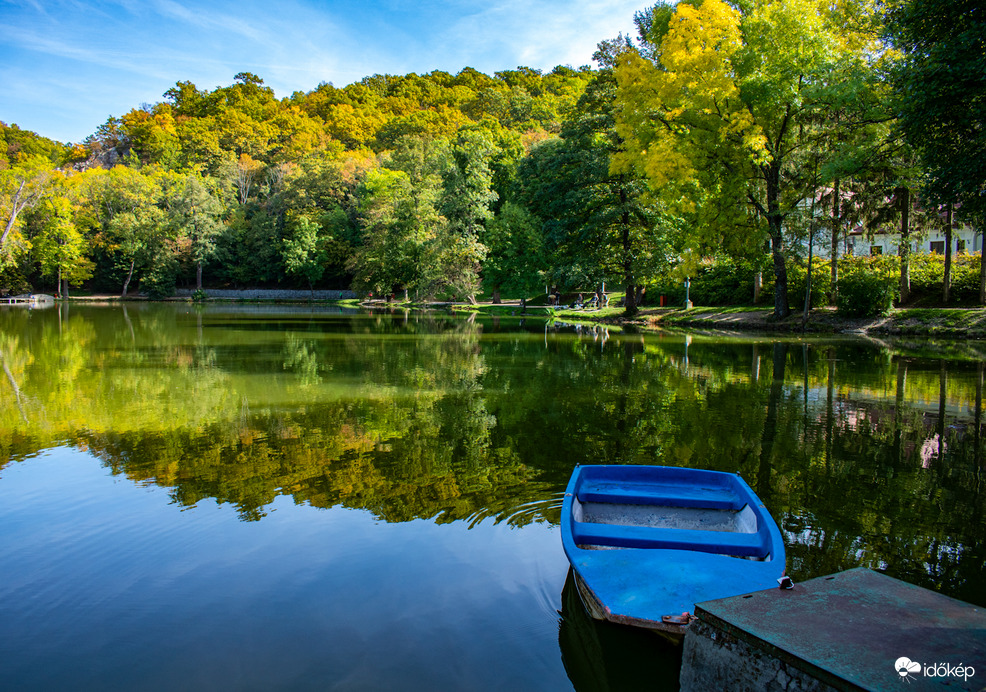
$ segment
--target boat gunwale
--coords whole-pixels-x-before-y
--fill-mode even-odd
[[[572,566],[584,605],[592,617],[620,624],[639,627],[665,634],[683,633],[687,626],[661,622],[655,619],[622,613],[614,613],[595,592],[585,575],[580,572],[579,557],[592,553],[596,560],[607,560],[606,554],[618,554],[638,550],[644,555],[658,556],[667,554],[671,560],[673,553],[696,555],[696,560],[702,560],[701,555],[707,556],[709,563],[723,559],[740,561],[752,565],[757,564],[764,565],[764,572],[777,571],[776,561],[781,560],[780,574],[784,572],[785,551],[782,537],[776,523],[752,488],[737,474],[679,467],[626,465],[614,466],[580,465],[574,469],[563,500],[561,526],[563,547]],[[757,534],[764,533],[769,556],[765,561],[692,549],[684,547],[611,547],[591,548],[576,544],[573,525],[576,520],[573,511],[576,502],[582,503],[577,497],[581,480],[587,469],[591,473],[605,473],[635,475],[664,472],[655,469],[670,470],[671,474],[685,478],[695,472],[695,476],[709,478],[709,473],[733,484],[740,493],[747,498],[746,502],[757,517]],[[692,603],[689,614],[695,609]],[[603,472],[597,469],[610,469]]]

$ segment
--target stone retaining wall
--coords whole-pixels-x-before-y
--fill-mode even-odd
[[[313,295],[311,291],[303,290],[253,289],[232,290],[228,289],[205,289],[206,296],[210,299],[237,300],[278,300],[307,301],[312,299]],[[344,290],[315,290],[314,295],[314,300],[334,300],[353,299],[358,297],[354,291]],[[177,289],[175,296],[180,297],[190,298],[194,290],[189,289]]]
[[[711,624],[698,620],[689,625],[683,644],[682,666],[679,680],[681,692],[706,692],[710,690],[732,690],[748,692],[839,692],[833,687],[766,650],[755,647]],[[891,681],[893,671],[886,677]],[[858,689],[851,685],[848,689]]]

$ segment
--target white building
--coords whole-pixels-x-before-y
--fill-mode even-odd
[[[858,229],[850,232],[845,240],[846,254],[861,255],[899,254],[900,234],[882,232],[869,235]],[[912,231],[909,239],[910,249],[913,254],[945,253],[945,234],[939,227],[928,231]],[[952,228],[952,255],[962,252],[977,253],[982,252],[983,234],[967,224]]]
[[[864,256],[887,254],[899,255],[900,233],[890,229],[867,233],[863,224],[842,231],[839,244],[839,256],[851,255]],[[913,212],[909,239],[910,249],[913,254],[945,253],[944,219],[930,219],[916,208]],[[952,233],[952,253],[981,253],[983,246],[983,232],[967,223],[954,221]],[[826,191],[822,191],[822,200],[816,202],[815,213],[819,228],[815,230],[812,255],[827,259],[831,253],[831,231],[826,228],[828,203],[825,199]],[[799,205],[802,215],[795,214],[788,218],[790,223],[805,226],[810,215],[808,201]],[[801,254],[807,255],[807,236],[792,242],[793,248]]]

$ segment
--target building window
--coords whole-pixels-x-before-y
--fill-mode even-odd
[[[959,253],[965,252],[966,248],[966,243],[964,239],[960,238],[956,240],[956,252]]]
[[[930,252],[934,254],[943,254],[945,249],[944,241],[930,241]]]
[[[870,255],[883,255],[883,247],[880,245],[872,245],[870,249]]]

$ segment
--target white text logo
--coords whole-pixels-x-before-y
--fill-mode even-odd
[[[966,681],[975,675],[975,668],[961,663],[956,665],[945,663],[920,664],[906,657],[896,659],[895,668],[901,679],[910,682],[915,677],[942,678],[950,677],[961,678]]]

